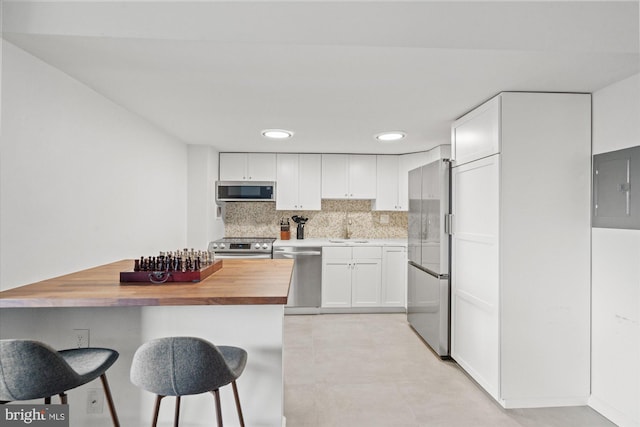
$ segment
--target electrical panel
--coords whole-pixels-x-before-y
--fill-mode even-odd
[[[640,229],[640,146],[600,154],[593,156],[593,198],[592,223],[593,227],[606,228]]]

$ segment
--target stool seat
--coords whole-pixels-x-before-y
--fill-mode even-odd
[[[63,404],[68,402],[66,392],[96,379],[101,378],[114,426],[120,426],[106,378],[106,372],[115,362],[120,355],[117,351],[105,348],[82,348],[57,351],[42,342],[30,340],[12,339],[8,340],[0,340],[0,401],[3,403],[44,398],[46,403],[50,403],[52,396],[59,395]]]
[[[203,339],[195,337],[167,337],[150,341],[140,346],[134,355],[130,374],[131,382],[141,388],[157,395],[153,426],[157,424],[158,413],[161,399],[167,396],[177,396],[174,426],[178,424],[180,397],[208,392],[212,392],[215,396],[219,427],[222,423],[218,388],[232,383],[241,425],[244,425],[237,389],[236,380],[243,372],[247,361],[247,353],[243,348],[228,346],[217,346]]]

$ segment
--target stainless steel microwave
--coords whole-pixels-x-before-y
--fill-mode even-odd
[[[276,194],[275,191],[275,182],[271,181],[216,181],[216,202],[259,201],[269,201],[274,202]]]

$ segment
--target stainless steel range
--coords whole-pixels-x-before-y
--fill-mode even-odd
[[[215,258],[220,259],[230,258],[243,259],[268,259],[272,258],[273,244],[276,238],[250,237],[226,237],[221,239],[210,242],[207,250],[214,253]]]

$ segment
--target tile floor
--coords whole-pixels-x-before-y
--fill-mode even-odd
[[[284,410],[288,427],[422,427],[607,427],[615,425],[588,407],[506,410],[502,408],[469,379],[455,363],[438,359],[409,327],[403,314],[343,314],[333,315],[286,316],[284,330],[284,367],[285,397]]]

